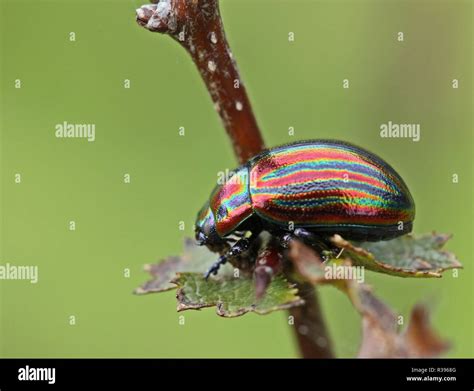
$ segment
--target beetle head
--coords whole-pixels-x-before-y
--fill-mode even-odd
[[[226,241],[219,236],[217,232],[216,227],[214,216],[208,202],[207,202],[199,212],[196,220],[195,227],[195,235],[198,245],[205,245],[212,251],[216,252],[220,252],[226,245]]]

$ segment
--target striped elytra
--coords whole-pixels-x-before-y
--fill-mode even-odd
[[[392,238],[410,232],[415,214],[414,202],[404,181],[391,166],[372,153],[351,144],[333,140],[313,140],[285,145],[264,151],[237,169],[229,180],[215,188],[209,200],[210,212],[203,209],[201,216],[212,212],[216,233],[222,238],[241,228],[244,222],[259,218],[259,226],[269,230],[287,230],[291,222],[296,227],[303,227],[313,232],[331,235],[339,232],[348,239],[365,240],[380,240]],[[203,224],[198,217],[197,228]]]

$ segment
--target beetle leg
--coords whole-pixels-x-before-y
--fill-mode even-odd
[[[280,236],[279,235],[280,246],[285,249],[287,249],[289,246],[290,241],[292,240],[293,236],[291,233],[286,233]]]
[[[289,247],[289,242],[293,239],[297,239],[310,246],[316,251],[321,254],[332,250],[331,246],[325,238],[303,228],[296,228],[294,231],[285,233],[279,237],[280,241],[280,245],[285,249]]]
[[[247,250],[250,246],[251,241],[247,238],[242,238],[235,243],[230,249],[227,253],[219,257],[218,261],[213,264],[204,275],[206,281],[211,274],[216,275],[221,265],[225,264],[229,258],[232,258],[238,256]]]
[[[303,228],[296,228],[293,232],[293,236],[309,244],[315,243],[321,241],[321,237]]]
[[[212,266],[208,269],[204,275],[204,278],[207,280],[211,274],[216,275],[221,265],[225,264],[227,262],[227,258],[226,255],[224,255],[219,257],[218,261],[212,264]]]
[[[227,257],[233,257],[241,255],[244,252],[250,247],[250,241],[249,239],[244,237],[238,240],[227,253]]]
[[[289,242],[293,239],[297,239],[309,245],[313,246],[317,243],[321,243],[321,238],[315,234],[305,229],[301,228],[297,228],[292,231],[283,233],[280,237],[280,243],[283,248],[289,248]]]
[[[326,260],[331,257],[335,257],[338,253],[340,249],[333,246],[328,238],[324,236],[320,236],[314,233],[303,228],[297,228],[294,232],[294,236],[309,245],[313,248]]]

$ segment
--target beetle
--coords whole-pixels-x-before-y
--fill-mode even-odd
[[[199,245],[205,245],[212,251],[222,254],[205,274],[206,279],[212,274],[216,274],[222,264],[246,251],[263,229],[281,239],[284,248],[293,237],[313,245],[328,242],[328,238],[337,233],[349,240],[366,241],[388,240],[411,232],[415,213],[414,201],[406,184],[397,172],[386,162],[374,154],[350,143],[333,140],[309,140],[287,144],[264,151],[231,172],[227,180],[215,187],[208,200],[198,213],[195,225],[196,239]]]

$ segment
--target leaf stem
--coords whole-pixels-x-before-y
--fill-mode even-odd
[[[217,0],[161,0],[153,4],[143,6],[137,10],[137,23],[150,31],[168,34],[185,48],[193,60],[204,81],[231,141],[236,155],[241,164],[264,149],[264,143],[242,80],[226,38]],[[332,357],[331,346],[315,290],[311,285],[299,285],[299,291],[305,301],[305,305],[289,310],[294,319],[295,330],[301,354],[306,358],[323,358]]]

